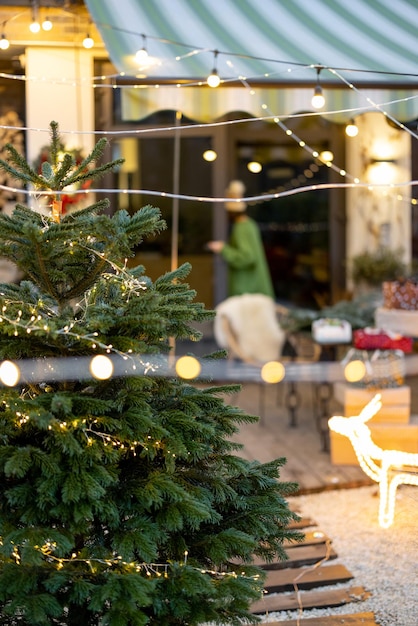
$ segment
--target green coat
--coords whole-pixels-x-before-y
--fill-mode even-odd
[[[252,218],[246,217],[246,219],[237,221],[233,224],[229,242],[223,248],[221,254],[228,265],[228,295],[232,296],[247,293],[260,293],[274,298],[275,296],[271,278],[258,226]]]

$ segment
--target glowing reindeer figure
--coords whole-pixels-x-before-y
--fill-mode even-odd
[[[397,487],[401,484],[418,485],[418,454],[392,450],[385,450],[379,447],[372,441],[371,432],[366,424],[380,409],[382,405],[380,394],[377,394],[362,410],[359,415],[350,417],[336,416],[330,417],[329,426],[332,431],[348,437],[353,447],[361,467],[366,474],[379,484],[380,501],[379,506],[379,523],[381,527],[388,528],[393,522]]]

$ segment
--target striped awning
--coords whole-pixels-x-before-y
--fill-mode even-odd
[[[85,0],[89,12],[101,34],[111,60],[119,72],[151,83],[175,81],[181,86],[194,84],[199,87],[215,66],[224,86],[248,89],[264,86],[296,89],[315,85],[319,73],[320,81],[338,101],[340,108],[363,107],[367,104],[366,90],[382,90],[368,103],[398,101],[390,110],[402,121],[418,118],[418,2],[413,0],[223,0],[109,0]],[[143,48],[149,53],[145,61],[137,62],[135,53]]]

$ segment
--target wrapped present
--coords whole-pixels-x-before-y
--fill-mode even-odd
[[[365,374],[359,381],[351,384],[356,387],[377,389],[397,387],[404,385],[405,375],[405,356],[403,352],[399,350],[378,350],[370,351],[351,348],[341,362],[344,368],[352,361],[361,361],[365,367]]]
[[[385,308],[392,309],[418,310],[418,283],[410,279],[402,281],[401,280],[391,281],[386,281],[382,283],[383,304]]]
[[[353,331],[353,343],[355,348],[362,350],[399,350],[405,353],[411,353],[413,348],[413,341],[412,337],[406,337],[398,333],[389,330],[387,331],[377,328],[366,328]]]
[[[352,328],[350,323],[346,320],[335,318],[319,318],[312,323],[312,337],[317,343],[328,344],[351,343],[352,339]]]

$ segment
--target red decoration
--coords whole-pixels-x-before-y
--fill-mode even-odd
[[[405,353],[411,353],[413,348],[413,341],[412,337],[406,337],[396,333],[379,329],[369,328],[355,330],[353,333],[353,339],[354,347],[358,349],[369,350],[399,350]]]

